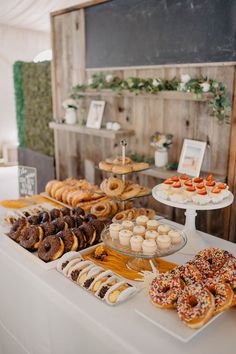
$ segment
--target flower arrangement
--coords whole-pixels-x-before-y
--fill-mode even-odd
[[[70,98],[70,99],[65,100],[62,104],[63,108],[66,109],[71,108],[77,110],[78,108],[78,107],[77,103],[75,99]]]
[[[173,135],[171,134],[163,134],[157,131],[151,136],[150,141],[151,139],[151,146],[155,147],[158,150],[165,150],[169,149],[172,144]]]
[[[183,74],[180,79],[174,78],[170,80],[161,79],[157,77],[144,79],[143,78],[131,77],[125,80],[111,74],[99,73],[95,74],[89,79],[87,84],[74,86],[71,93],[71,98],[76,99],[81,98],[80,93],[90,89],[100,90],[107,89],[113,90],[120,94],[124,91],[127,90],[136,94],[143,93],[148,93],[155,94],[161,91],[177,91],[190,92],[196,95],[200,100],[204,93],[211,93],[212,97],[209,101],[209,106],[211,115],[217,118],[219,123],[223,123],[224,121],[229,122],[230,112],[231,114],[231,106],[228,100],[227,88],[223,83],[209,78],[208,77],[192,78],[187,74]]]

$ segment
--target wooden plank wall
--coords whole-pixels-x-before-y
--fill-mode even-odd
[[[134,129],[136,133],[135,137],[129,139],[129,147],[133,152],[153,156],[154,151],[150,144],[149,139],[152,133],[157,130],[174,135],[174,143],[169,153],[169,161],[178,161],[184,138],[198,139],[208,142],[203,166],[203,170],[227,176],[231,125],[219,125],[217,121],[209,115],[207,103],[181,100],[164,100],[152,98],[133,97],[108,97],[101,94],[96,98],[106,100],[106,106],[103,121],[104,125],[107,121],[118,121],[123,128]],[[70,12],[59,13],[51,18],[52,30],[53,63],[52,68],[53,84],[54,118],[62,118],[64,114],[62,103],[68,96],[72,86],[78,83],[86,82],[95,71],[85,69],[85,29],[83,9],[76,9]],[[84,160],[87,159],[95,163],[108,156],[117,154],[119,142],[103,138],[86,136],[80,134],[64,132],[55,132],[57,176],[63,178],[72,175],[79,177],[84,177]],[[106,70],[107,73],[112,73],[123,78],[134,76],[145,78],[150,77],[159,77],[165,79],[170,79],[187,73],[192,77],[206,76],[223,82],[227,85],[232,101],[234,80],[234,65],[217,65],[208,64],[196,66],[184,66],[140,68],[127,68],[116,70]],[[218,235],[223,237],[222,211],[214,211],[207,213],[203,213],[198,218],[198,226],[205,231]],[[148,203],[153,206],[161,213],[180,222],[184,220],[183,212],[172,208],[163,206],[153,200]],[[142,183],[147,183],[151,188],[159,181],[153,177],[138,177]],[[82,115],[86,117],[91,99],[87,97],[80,102],[85,111]],[[97,181],[103,177],[102,173],[96,172]]]

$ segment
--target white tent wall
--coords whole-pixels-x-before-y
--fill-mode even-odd
[[[3,143],[8,142],[16,143],[17,141],[16,119],[15,106],[14,86],[13,77],[13,66],[14,62],[19,60],[26,61],[32,61],[38,53],[51,47],[50,42],[50,33],[31,30],[12,27],[0,24],[0,152]]]

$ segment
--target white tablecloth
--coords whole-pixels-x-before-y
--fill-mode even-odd
[[[127,302],[114,307],[110,307],[94,298],[65,278],[55,270],[46,271],[12,247],[9,240],[0,237],[0,354],[21,354],[25,353],[44,354],[101,353],[105,354],[122,353],[146,353],[185,354],[218,354],[234,352],[236,345],[236,309],[232,309],[224,314],[188,343],[183,343],[141,318],[133,309],[142,307],[143,295],[142,291]],[[202,234],[208,241],[210,245],[226,249],[236,254],[236,245],[208,235]],[[178,254],[167,258],[182,264],[186,259],[183,255]]]

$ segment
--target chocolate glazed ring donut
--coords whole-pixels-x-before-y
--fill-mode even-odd
[[[66,207],[64,207],[61,209],[60,210],[63,216],[67,216],[65,215],[71,216],[72,214],[72,210]]]
[[[54,208],[51,210],[50,211],[51,220],[53,220],[59,218],[63,216],[62,211],[61,213],[60,209]]]
[[[76,236],[73,232],[74,231],[67,229],[69,230],[59,232],[59,233],[55,235],[59,237],[63,240],[65,249],[63,250],[66,252],[72,251],[76,251],[78,247],[78,240]]]
[[[28,220],[31,225],[36,225],[40,223],[40,219],[38,215],[32,215],[28,217]]]
[[[73,216],[74,222],[74,227],[78,227],[82,225],[84,220],[79,216],[75,216],[77,215]]]
[[[73,228],[71,231],[74,233],[78,240],[78,251],[83,250],[85,247],[86,249],[87,243],[86,238],[83,232],[78,228]]]
[[[54,220],[53,219],[52,224],[54,224],[56,228],[55,234],[56,233],[57,233],[61,231],[67,230],[68,228],[68,224],[66,223],[65,222],[62,218],[59,218]]]
[[[93,214],[88,214],[84,217],[84,221],[87,222],[94,220],[98,219],[97,218],[97,216]]]
[[[61,238],[56,236],[47,236],[40,244],[38,250],[38,254],[39,258],[46,262],[52,261],[58,259],[63,254],[64,250],[64,244]]]
[[[20,245],[28,250],[33,251],[38,249],[40,243],[43,239],[43,231],[41,227],[39,226],[33,225],[31,226],[26,228],[19,238]]]
[[[56,225],[52,222],[46,222],[42,224],[41,223],[42,230],[43,228],[44,237],[46,237],[50,235],[52,235],[56,233]]]
[[[28,219],[23,217],[18,219],[17,219],[13,224],[9,233],[8,232],[8,236],[12,239],[17,242],[19,242],[19,239],[21,235],[24,231],[29,225]]]
[[[94,226],[87,224],[85,224],[79,227],[79,228],[84,234],[86,238],[86,240],[89,245],[90,246],[94,244],[96,239],[96,231],[95,227],[92,227]]]
[[[76,207],[72,209],[72,211],[73,215],[80,216],[84,216],[85,215],[85,211],[81,208],[80,207]]]
[[[75,221],[73,217],[71,216],[70,216],[67,215],[63,217],[62,219],[63,219],[65,223],[67,223],[69,228],[71,228],[75,227]]]
[[[92,225],[95,228],[96,232],[96,242],[97,244],[100,240],[101,234],[103,230],[105,227],[105,223],[103,221],[96,219],[98,220],[93,220],[88,223],[88,225]]]
[[[51,216],[49,212],[45,211],[41,212],[40,211],[39,216],[40,222],[43,223],[49,221],[51,221]]]

